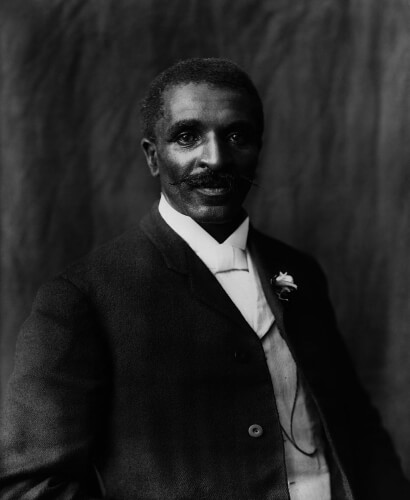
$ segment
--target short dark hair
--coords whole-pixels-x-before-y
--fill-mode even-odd
[[[207,83],[213,86],[232,89],[249,94],[255,101],[260,134],[262,135],[264,125],[263,106],[258,91],[248,75],[236,64],[230,60],[218,58],[193,58],[182,60],[160,73],[152,82],[145,97],[141,103],[142,128],[143,136],[155,140],[155,125],[164,112],[163,94],[168,88],[182,84],[195,83]]]

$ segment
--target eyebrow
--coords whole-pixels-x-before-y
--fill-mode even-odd
[[[167,132],[167,137],[170,138],[174,137],[177,133],[184,129],[202,129],[203,125],[200,120],[194,119],[187,119],[185,120],[180,120],[171,125]],[[250,130],[256,132],[255,128],[251,121],[245,120],[236,120],[224,126],[224,129],[228,130],[234,128],[238,128]]]
[[[201,128],[201,122],[198,120],[194,119],[190,119],[188,120],[180,120],[176,122],[168,129],[167,134],[168,137],[172,137],[183,129],[196,129]]]

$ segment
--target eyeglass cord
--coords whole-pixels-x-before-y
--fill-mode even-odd
[[[297,369],[296,378],[296,388],[294,400],[292,406],[290,422],[290,436],[282,425],[280,424],[282,432],[286,438],[299,452],[308,457],[313,457],[317,453],[318,449],[316,447],[312,452],[308,452],[304,450],[297,445],[296,440],[294,436],[293,425],[294,416],[296,408],[297,399],[299,391],[299,373]]]

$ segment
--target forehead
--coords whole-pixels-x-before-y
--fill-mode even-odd
[[[163,97],[163,117],[161,121],[171,124],[177,121],[194,120],[211,124],[224,124],[231,121],[248,121],[257,127],[257,119],[256,104],[253,98],[244,91],[228,88],[213,86],[206,83],[189,83],[173,86],[165,90]]]

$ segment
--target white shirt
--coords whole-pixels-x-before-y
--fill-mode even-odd
[[[213,274],[245,319],[261,340],[272,381],[280,421],[287,434],[291,434],[290,427],[291,413],[296,392],[297,368],[286,342],[281,336],[263,291],[258,272],[247,248],[247,240],[249,228],[248,216],[242,223],[223,243],[219,243],[191,218],[176,211],[167,201],[162,194],[159,205],[159,212],[167,224],[186,242]],[[321,440],[319,420],[315,418],[303,387],[299,387],[293,421],[293,434],[299,447],[306,451],[311,451],[318,447],[318,452],[312,457],[308,457],[298,451],[284,435],[285,460],[291,500],[330,500],[330,478]],[[227,261],[235,263],[239,269],[223,270]]]
[[[237,307],[253,330],[261,337],[267,332],[275,319],[269,307],[265,307],[265,301],[259,292],[262,288],[251,257],[246,247],[249,225],[248,216],[239,227],[223,243],[219,243],[191,218],[180,213],[170,206],[162,194],[159,206],[159,211],[161,215],[168,224],[192,249],[214,275],[225,291]],[[217,271],[219,264],[223,265],[224,253],[228,259],[233,249],[238,249],[244,254],[249,271],[245,270],[241,271],[234,270],[222,272]]]

